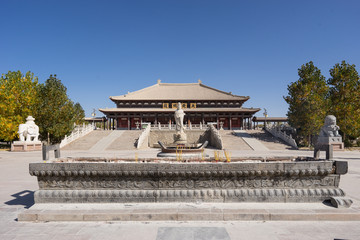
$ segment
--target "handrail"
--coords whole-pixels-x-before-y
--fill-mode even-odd
[[[147,140],[150,133],[151,128],[151,124],[148,124],[146,128],[142,131],[138,139],[137,144],[137,149],[141,148],[146,140]]]
[[[267,131],[272,134],[272,135],[281,139],[291,146],[297,149],[298,149],[297,143],[296,143],[295,139],[293,139],[291,134],[289,135],[288,136],[285,132],[281,131],[279,127],[273,126],[266,126],[265,129]]]
[[[61,141],[60,145],[60,149],[61,148],[72,142],[81,137],[82,137],[91,132],[94,130],[94,126],[92,124],[88,124],[88,125],[83,124],[83,126],[77,126],[69,136],[65,136],[65,138]]]

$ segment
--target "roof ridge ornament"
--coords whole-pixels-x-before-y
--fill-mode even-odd
[[[203,82],[199,79],[198,78],[198,83],[201,84]]]
[[[157,84],[160,84],[161,82],[161,80],[159,78],[157,81]]]

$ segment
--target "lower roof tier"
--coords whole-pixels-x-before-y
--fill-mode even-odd
[[[262,109],[258,108],[189,108],[183,109],[185,113],[217,113],[243,113],[254,114]],[[167,108],[114,108],[106,108],[104,109],[100,109],[98,110],[105,114],[116,113],[174,113],[177,109]]]

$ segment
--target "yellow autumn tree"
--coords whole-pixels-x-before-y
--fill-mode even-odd
[[[10,71],[6,74],[2,74],[0,81],[0,141],[12,141],[18,138],[18,128],[19,124],[24,123],[27,116],[34,114],[34,110],[37,94],[38,82],[38,78],[34,77],[33,73],[29,71],[25,75],[20,72],[22,71]]]

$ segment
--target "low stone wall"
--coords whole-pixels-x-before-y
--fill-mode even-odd
[[[320,202],[335,197],[342,197],[346,194],[339,188],[340,174],[336,162],[331,161],[269,162],[262,163],[256,162],[206,163],[174,163],[168,162],[160,163],[156,162],[146,163],[140,162],[70,162],[30,163],[30,174],[37,177],[40,189],[35,192],[35,203],[115,203],[138,202],[194,202],[198,201],[209,202]]]
[[[174,140],[175,130],[163,129],[159,130],[153,129],[151,129],[149,136],[149,147],[160,147],[157,142],[160,141],[166,145],[173,144]],[[187,136],[187,140],[189,144],[193,144],[204,143],[205,141],[209,141],[210,135],[206,130],[194,129],[196,130],[185,130],[186,136]]]

